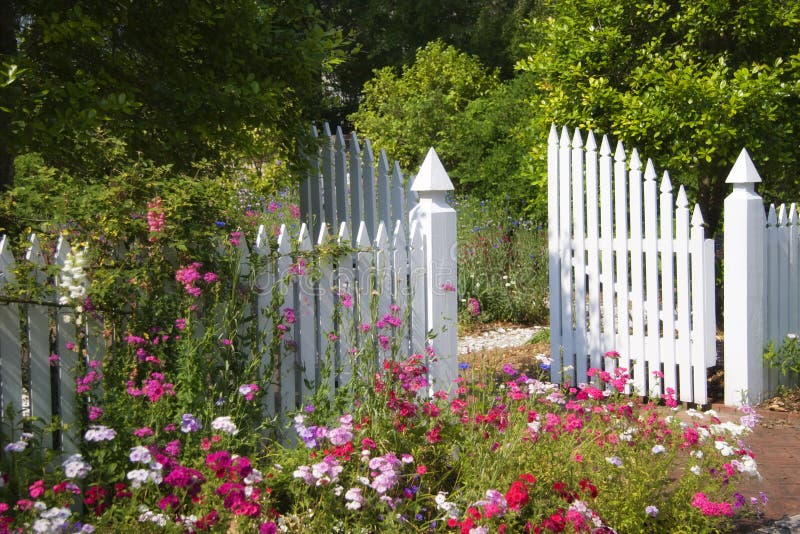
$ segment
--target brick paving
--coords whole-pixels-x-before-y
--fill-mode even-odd
[[[750,479],[739,486],[741,493],[747,497],[756,496],[763,491],[767,496],[768,502],[765,508],[765,520],[772,521],[788,516],[797,516],[800,512],[800,414],[776,412],[763,409],[756,409],[762,419],[758,426],[743,441],[754,452],[762,480]],[[722,420],[729,419],[736,421],[741,414],[731,407],[713,406]]]

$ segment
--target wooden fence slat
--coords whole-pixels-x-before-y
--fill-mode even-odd
[[[8,424],[14,424],[19,421],[5,421],[6,415],[6,408],[10,405],[14,414],[20,416],[22,409],[22,395],[23,389],[22,378],[21,345],[19,327],[19,306],[14,303],[2,303],[0,307],[0,370],[2,382],[2,402],[0,420]],[[15,278],[13,272],[16,262],[10,250],[10,240],[4,235],[0,241],[0,288],[5,285],[15,283]],[[4,431],[9,434],[10,428],[5,428]]]
[[[603,136],[600,149],[599,181],[600,193],[600,211],[601,293],[601,315],[603,323],[603,333],[602,352],[617,350],[616,341],[614,266],[613,220],[614,209],[612,195],[613,164],[610,146],[607,136]],[[617,366],[613,360],[605,359],[604,366],[607,370],[612,370]]]
[[[663,380],[652,380],[655,372],[660,372],[661,366],[660,329],[659,304],[658,237],[658,228],[657,224],[658,212],[656,174],[651,160],[648,159],[645,170],[644,201],[645,239],[644,245],[645,259],[645,269],[646,303],[645,308],[647,328],[646,341],[647,380],[649,384],[654,383],[654,387],[648,386],[647,395],[657,397],[663,392]]]
[[[642,166],[638,152],[635,147],[631,152],[629,179],[629,198],[630,202],[629,213],[630,218],[631,294],[632,332],[629,348],[632,365],[631,373],[635,390],[642,395],[647,392],[648,378],[645,373],[646,352],[645,348],[644,307],[644,280],[643,247],[644,243],[642,221]]]
[[[351,202],[351,217],[347,220],[353,232],[357,231],[360,224],[364,219],[364,211],[363,206],[364,202],[362,189],[359,185],[361,182],[361,152],[360,147],[356,133],[352,132],[350,151],[349,178]],[[355,242],[356,238],[355,233],[351,237],[351,242]]]
[[[415,220],[411,226],[410,258],[409,256],[410,270],[411,310],[411,342],[412,352],[418,354],[425,354],[425,345],[427,336],[426,317],[425,311],[426,307],[425,296],[425,242],[419,225]]]
[[[790,208],[788,220],[789,224],[789,296],[790,300],[789,305],[789,333],[800,334],[800,228],[798,228],[798,217],[796,204],[792,203]]]
[[[57,352],[60,358],[58,366],[59,378],[60,410],[60,418],[63,424],[67,425],[67,429],[62,432],[62,450],[66,453],[73,453],[78,451],[78,436],[77,432],[78,412],[76,392],[76,381],[78,366],[78,350],[73,310],[61,306],[56,313],[56,342]],[[73,250],[63,236],[58,241],[55,258],[55,264],[63,268],[68,257]],[[57,289],[61,287],[60,275],[56,282]]]
[[[338,302],[342,304],[342,299],[349,298],[350,306],[346,307],[340,305],[339,312],[339,321],[337,325],[339,333],[339,347],[338,358],[339,366],[336,373],[337,387],[340,387],[348,383],[352,374],[352,366],[353,352],[358,351],[358,328],[359,324],[357,312],[358,300],[355,269],[355,255],[350,252],[337,258],[336,277],[336,282],[339,298]],[[350,242],[349,238],[350,234],[347,223],[343,222],[340,227],[338,235],[338,241],[340,245]]]
[[[336,390],[336,372],[338,368],[338,348],[342,335],[341,328],[337,329],[335,321],[337,302],[340,302],[338,294],[338,284],[334,272],[333,259],[327,255],[319,255],[316,266],[319,274],[319,278],[316,284],[317,294],[316,334],[318,351],[317,355],[323,367],[327,368],[328,374],[317,377],[320,382],[327,381],[329,397],[332,400]],[[316,243],[318,248],[324,247],[331,240],[327,228],[321,228]],[[338,331],[340,336],[335,336]]]
[[[560,153],[559,138],[555,125],[551,125],[548,143],[548,253],[549,288],[550,339],[550,352],[553,362],[551,366],[551,378],[560,377],[560,370],[555,370],[560,367],[561,333],[561,299],[560,234],[559,217],[560,213],[559,192],[559,169]]]
[[[409,208],[405,196],[405,190],[403,186],[403,175],[398,162],[396,160],[393,165],[392,175],[391,198],[391,221],[400,221],[403,226],[404,230],[406,245],[408,242],[408,225],[407,216]],[[382,150],[382,157],[386,157],[384,152]]]
[[[572,333],[572,255],[570,233],[570,167],[571,151],[569,135],[566,128],[563,128],[559,145],[559,226],[560,286],[559,291],[562,296],[561,315],[561,341],[560,354],[552,355],[551,379],[559,384],[562,380],[562,371],[572,365],[573,369],[568,375],[575,379]]]
[[[57,392],[52,391],[51,368],[49,360],[50,352],[50,324],[48,308],[43,305],[31,304],[26,306],[27,322],[27,332],[30,368],[30,394],[31,416],[39,417],[46,422],[52,421],[53,412],[52,408],[53,397]],[[26,259],[33,265],[33,277],[40,286],[46,283],[47,277],[44,272],[45,261],[37,235],[32,235],[30,239],[31,244],[26,254]],[[43,436],[43,446],[53,449],[53,433],[48,433]]]
[[[314,284],[310,270],[311,266],[307,264],[305,268],[298,267],[296,279],[294,284],[295,294],[295,301],[297,306],[296,343],[299,353],[299,361],[301,365],[301,402],[304,402],[312,396],[319,376],[317,353],[317,325],[314,292]],[[307,226],[303,223],[297,240],[299,253],[309,253],[313,250]],[[297,266],[303,256],[298,254]]]
[[[285,415],[296,407],[297,379],[297,371],[296,324],[284,319],[281,323],[287,328],[283,332],[283,337],[280,347],[279,379],[280,415],[285,420]],[[280,228],[277,245],[278,258],[277,263],[277,279],[283,299],[280,311],[283,316],[291,315],[290,310],[296,314],[297,309],[291,284],[287,284],[287,279],[292,263],[290,237],[286,227],[283,223]]]
[[[707,302],[704,275],[704,252],[705,239],[703,226],[704,222],[698,205],[695,206],[691,221],[691,235],[690,239],[691,255],[691,275],[692,293],[691,297],[692,315],[691,319],[692,333],[692,341],[691,360],[693,383],[693,401],[701,404],[705,404],[707,386],[705,352],[705,337],[708,327],[706,320],[705,306]]]
[[[254,251],[262,260],[263,264],[256,277],[257,307],[258,311],[257,322],[259,336],[269,348],[275,332],[272,318],[268,312],[272,310],[272,293],[276,280],[276,263],[272,260],[268,234],[264,226],[260,224],[257,233]],[[274,360],[275,356],[270,349],[263,351],[260,371],[262,386],[265,390],[262,402],[262,409],[268,418],[276,415],[276,402],[277,386],[275,378],[276,363]]]
[[[600,273],[599,250],[598,158],[595,138],[593,132],[589,131],[586,146],[586,220],[587,234],[586,245],[588,262],[586,271],[588,279],[589,311],[589,328],[588,347],[591,367],[600,369],[603,365],[602,356],[602,338],[600,300]]]
[[[377,179],[378,189],[378,220],[384,224],[387,229],[392,228],[392,222],[390,219],[390,186],[389,165],[384,151],[380,151],[378,161],[378,175]]]
[[[381,319],[389,314],[392,302],[391,295],[390,253],[388,237],[386,227],[382,220],[378,226],[377,235],[375,239],[375,262],[374,277],[375,275],[374,287],[377,291],[377,318]],[[384,350],[379,343],[378,348],[381,362],[390,355],[390,350]],[[387,329],[382,332],[385,336],[389,330]],[[390,340],[394,339],[392,335],[388,335]]]
[[[679,384],[678,393],[681,401],[693,402],[691,343],[690,307],[691,289],[689,282],[689,237],[689,216],[688,201],[684,187],[680,186],[676,204],[675,257],[677,288],[677,319],[678,339],[676,347],[679,370]]]
[[[323,126],[323,133],[324,139],[321,151],[322,155],[321,162],[323,181],[323,197],[324,223],[332,227],[336,227],[337,223],[335,214],[336,200],[334,185],[335,176],[332,137],[329,126],[326,122]]]
[[[348,186],[346,144],[341,127],[337,127],[334,145],[335,183],[336,207],[336,223],[345,220],[349,220],[347,202]]]
[[[779,322],[777,326],[779,338],[782,344],[790,330],[789,329],[789,319],[790,315],[789,304],[789,292],[785,289],[789,288],[789,243],[790,233],[788,217],[785,204],[782,203],[779,207],[778,214],[777,231],[778,247],[778,286],[784,289],[778,293],[778,300],[775,304],[777,311]]]
[[[587,374],[586,329],[586,263],[584,209],[584,151],[580,130],[576,128],[573,136],[572,145],[571,171],[572,175],[572,216],[573,224],[572,231],[574,243],[573,253],[575,312],[574,318],[575,324],[573,342],[575,358],[575,365],[578,381]]]
[[[676,364],[674,342],[675,323],[674,284],[673,198],[672,187],[668,172],[665,171],[661,182],[660,209],[661,282],[661,318],[663,326],[662,339],[662,363],[664,367],[665,382],[673,387],[677,382]]]
[[[377,228],[375,202],[376,202],[375,187],[374,164],[374,157],[372,147],[368,138],[365,142],[365,147],[362,159],[362,186],[364,194],[364,216],[366,223],[366,229],[369,236],[375,236]]]
[[[408,252],[404,228],[401,221],[397,219],[392,237],[391,252],[392,293],[394,304],[399,308],[402,321],[401,340],[401,354],[410,353],[410,317],[408,305],[409,287],[408,288],[409,271]]]
[[[618,366],[630,371],[630,318],[629,295],[628,229],[628,212],[626,155],[622,141],[618,142],[614,156],[614,190],[615,250],[616,282],[615,286],[617,298],[615,304],[617,312],[617,342],[614,348],[619,354]]]

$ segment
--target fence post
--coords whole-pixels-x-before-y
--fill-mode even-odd
[[[420,224],[425,241],[426,255],[426,285],[427,330],[434,336],[431,343],[435,356],[429,365],[432,390],[449,389],[457,375],[457,284],[456,211],[446,202],[445,193],[454,189],[450,179],[434,149],[430,148],[410,189],[419,195],[419,204],[409,216]]]
[[[733,184],[733,191],[724,201],[724,366],[725,385],[724,400],[726,405],[740,405],[744,402],[753,403],[761,402],[763,395],[764,303],[764,233],[766,224],[762,199],[754,190],[754,184],[762,181],[747,151],[743,148],[725,183]]]

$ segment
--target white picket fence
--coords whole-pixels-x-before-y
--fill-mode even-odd
[[[763,200],[755,191],[755,186],[761,179],[747,151],[743,149],[726,181],[733,185],[733,192],[725,199],[724,248],[724,291],[725,404],[733,405],[745,402],[756,403],[776,391],[779,385],[797,384],[799,376],[783,376],[765,364],[763,357],[765,346],[771,342],[780,348],[788,334],[800,334],[800,230],[796,205],[770,205],[766,214]]]
[[[302,185],[303,209],[315,207],[336,218],[332,220],[317,215],[321,212],[304,211],[307,220],[317,228],[313,235],[305,222],[294,236],[282,225],[274,251],[263,226],[249,245],[246,239],[240,240],[241,274],[248,275],[252,265],[260,265],[256,274],[259,291],[254,296],[260,340],[269,346],[274,328],[268,315],[261,311],[272,307],[272,287],[278,285],[282,299],[281,310],[293,308],[296,319],[284,334],[277,377],[272,391],[264,396],[264,415],[284,414],[301,406],[325,377],[320,369],[330,353],[335,371],[327,376],[331,393],[348,382],[353,375],[351,351],[367,342],[367,337],[352,327],[389,315],[395,305],[404,324],[392,337],[405,357],[412,351],[425,356],[431,389],[450,389],[457,374],[457,332],[455,240],[455,213],[443,196],[453,186],[432,148],[411,187],[419,197],[407,216],[404,188],[395,188],[400,198],[394,197],[390,214],[386,209],[385,166],[379,166],[378,196],[374,194],[369,144],[360,163],[355,136],[351,153],[350,184],[342,177],[348,166],[342,164],[343,138],[339,131],[333,167],[329,163],[329,153],[323,148],[316,169]],[[15,414],[25,413],[50,421],[55,414],[72,429],[56,440],[65,452],[77,451],[76,422],[83,420],[76,403],[76,373],[80,349],[88,360],[103,360],[107,340],[102,337],[103,325],[93,319],[82,326],[85,336],[78,336],[74,322],[66,319],[74,310],[57,305],[57,288],[51,288],[49,300],[31,303],[0,301],[0,401],[4,409],[10,404]],[[58,284],[44,275],[45,264],[63,265],[71,249],[66,239],[60,238],[52,259],[41,253],[36,236],[31,236],[24,262],[31,262],[41,284]],[[322,255],[299,274],[298,257],[332,241],[350,245],[355,251],[334,257]],[[0,241],[0,288],[13,281],[15,262],[7,236]],[[348,197],[358,190],[359,205],[366,206],[366,216],[359,216],[359,209],[346,210]],[[55,337],[55,349],[61,360],[51,364],[51,332]],[[365,177],[363,190],[357,186],[358,166]],[[375,219],[368,210],[378,202],[380,219]],[[352,297],[352,307],[340,306],[345,293]],[[85,345],[72,350],[66,348],[83,337]],[[252,354],[265,354],[256,347],[244,348]],[[389,354],[376,343],[380,359]],[[395,165],[395,175],[402,185],[402,178]],[[29,356],[23,359],[23,343]],[[258,262],[252,261],[253,255],[262,256]],[[55,445],[50,436],[48,446]]]
[[[587,369],[613,370],[619,366],[629,371],[635,391],[642,395],[659,396],[670,386],[682,401],[701,403],[707,402],[706,369],[716,362],[715,338],[713,241],[705,238],[701,212],[696,205],[690,218],[688,198],[682,186],[675,201],[669,176],[665,172],[659,188],[651,160],[646,164],[643,177],[641,160],[635,148],[628,157],[619,142],[613,155],[607,137],[603,137],[598,154],[594,134],[589,132],[585,146],[578,129],[571,138],[565,127],[559,137],[554,125],[550,132],[548,158],[548,221],[552,379],[556,383],[589,381]],[[616,351],[618,359],[605,356]],[[663,373],[663,380],[653,373]]]

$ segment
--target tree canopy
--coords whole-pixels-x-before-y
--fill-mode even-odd
[[[19,77],[2,90],[0,140],[15,154],[30,151],[42,153],[46,163],[87,175],[102,174],[96,167],[105,136],[123,140],[130,154],[139,154],[159,164],[170,164],[183,171],[199,160],[219,162],[232,155],[247,156],[264,150],[265,140],[272,146],[292,151],[306,122],[319,113],[323,71],[334,62],[340,46],[339,32],[327,30],[310,1],[252,0],[179,0],[167,2],[152,0],[126,0],[111,2],[96,0],[15,0],[9,4],[15,24],[3,25],[3,43],[11,30],[16,47],[0,49],[0,60],[6,65],[18,65]]]

